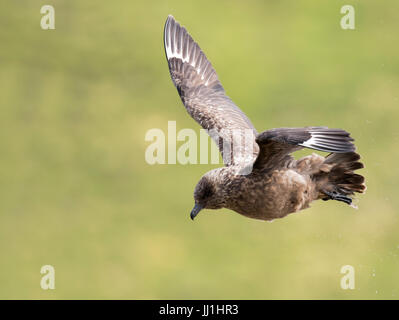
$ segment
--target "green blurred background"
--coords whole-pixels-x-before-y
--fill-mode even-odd
[[[1,0],[0,5],[0,251],[0,298],[44,299],[203,299],[277,299],[284,298],[307,299],[397,299],[399,295],[399,171],[397,166],[399,135],[399,80],[399,1],[289,1],[71,1]],[[145,133],[152,128],[167,130],[167,120],[177,121],[177,129],[192,128],[199,132],[199,127],[187,114],[170,79],[162,43],[163,25],[169,13],[187,27],[213,64],[228,94],[249,116],[259,131],[273,127],[319,125],[344,128],[352,133],[366,168],[362,170],[367,180],[368,192],[360,197],[357,211],[339,202],[316,202],[310,209],[270,223],[248,219],[227,210],[203,211],[193,223],[188,217],[193,204],[193,189],[201,175],[218,165],[148,165],[143,156],[149,143],[144,140]],[[54,265],[56,274],[56,289],[44,291],[40,286],[40,267],[47,264]],[[346,4],[354,5],[356,12],[356,30],[342,30],[340,7]],[[340,289],[341,267],[350,264],[356,271],[355,291]],[[40,9],[45,3],[55,7],[55,30],[42,30]]]

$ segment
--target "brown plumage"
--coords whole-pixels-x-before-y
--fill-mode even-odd
[[[192,220],[202,208],[213,209],[228,208],[248,217],[265,220],[272,220],[309,207],[311,202],[318,199],[339,201],[352,205],[352,198],[355,192],[362,193],[366,190],[363,176],[353,173],[364,166],[359,161],[360,157],[356,152],[349,133],[341,129],[330,129],[326,127],[286,128],[271,129],[258,134],[251,122],[226,94],[212,66],[198,45],[187,32],[173,17],[169,16],[166,22],[164,32],[164,44],[171,77],[188,112],[203,128],[207,130],[219,147],[226,166],[206,173],[199,181],[194,192],[195,206],[191,212]],[[325,157],[315,154],[296,160],[290,154],[305,147],[331,153]]]

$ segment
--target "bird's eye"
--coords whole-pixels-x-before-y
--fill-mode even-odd
[[[205,186],[204,190],[203,188],[202,197],[205,199],[211,197],[213,195],[213,191],[211,186]]]

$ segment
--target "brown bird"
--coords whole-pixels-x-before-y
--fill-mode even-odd
[[[247,217],[265,220],[272,220],[309,207],[310,203],[315,200],[337,200],[353,206],[352,199],[355,192],[362,194],[365,190],[364,177],[353,172],[364,167],[359,161],[360,157],[356,152],[349,133],[341,129],[330,129],[325,127],[284,128],[272,129],[258,134],[251,122],[226,94],[214,69],[198,45],[181,25],[169,14],[164,29],[164,45],[171,77],[188,112],[211,136],[218,145],[226,166],[207,172],[196,185],[194,193],[195,205],[190,214],[192,220],[203,209],[216,209],[225,208],[233,210]],[[325,157],[315,154],[296,160],[289,154],[305,147],[330,153]]]

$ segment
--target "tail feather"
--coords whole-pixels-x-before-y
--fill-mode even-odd
[[[355,152],[350,152],[348,153],[332,153],[327,156],[324,163],[331,166],[329,171],[321,173],[318,177],[319,185],[319,198],[326,200],[335,200],[342,201],[350,205],[351,204],[354,193],[364,193],[366,189],[365,180],[363,176],[353,172],[364,167],[364,166],[360,161],[360,156]]]

